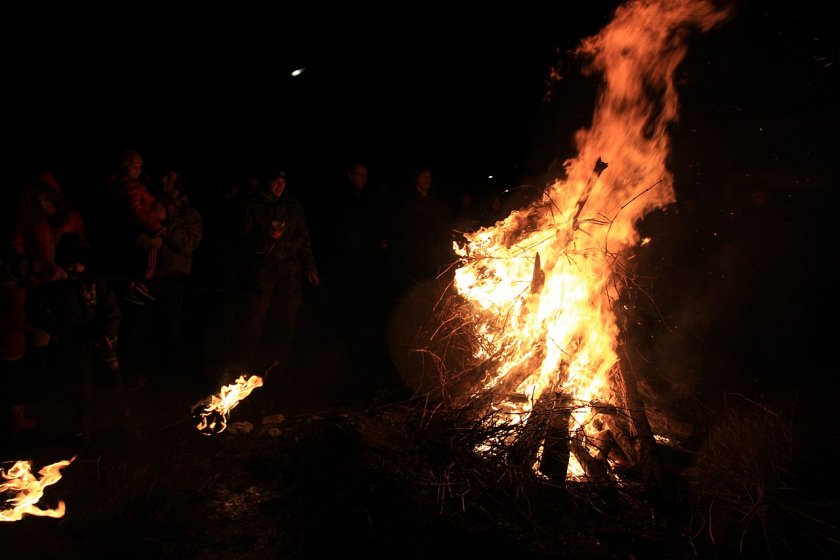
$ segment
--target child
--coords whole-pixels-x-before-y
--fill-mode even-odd
[[[75,421],[85,447],[90,447],[92,440],[94,405],[94,366],[102,363],[109,391],[108,399],[112,405],[116,427],[124,435],[132,435],[125,391],[116,353],[117,335],[122,315],[113,291],[105,280],[92,278],[83,274],[93,260],[93,252],[78,233],[72,232],[61,235],[56,248],[55,261],[68,274],[65,280],[40,285],[32,293],[27,303],[27,312],[33,325],[47,332],[52,336],[63,363],[68,368],[71,382],[76,384]]]
[[[155,271],[158,252],[167,233],[167,213],[164,205],[150,193],[143,179],[143,159],[136,150],[124,150],[119,159],[119,172],[113,176],[108,188],[111,196],[116,203],[119,217],[123,228],[124,244],[120,249],[127,270],[121,271],[132,276],[141,275],[145,279],[150,279]],[[146,301],[154,301],[144,281],[136,281],[129,284],[125,299],[130,302],[143,305]]]

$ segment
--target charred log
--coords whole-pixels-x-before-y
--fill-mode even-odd
[[[588,179],[584,186],[583,190],[576,203],[574,214],[572,217],[569,229],[562,232],[564,236],[563,246],[568,245],[572,240],[579,227],[579,219],[582,211],[586,204],[594,186],[603,171],[607,168],[608,164],[602,161],[599,157]],[[561,233],[558,230],[558,237]]]
[[[601,420],[605,423],[604,437],[607,441],[601,453],[615,465],[627,467],[631,466],[633,462],[631,458],[636,455],[633,440],[630,434],[629,424],[623,416],[618,414],[601,416]]]
[[[530,290],[531,294],[537,294],[541,291],[545,281],[545,273],[541,266],[540,254],[537,252],[535,257]]]
[[[600,459],[592,456],[587,448],[587,438],[582,430],[577,430],[571,440],[571,448],[590,482],[600,483],[608,481],[608,467],[606,461]]]
[[[551,414],[547,415],[542,457],[540,464],[540,471],[556,482],[564,482],[567,473],[570,456],[570,441],[568,428],[572,409],[569,405],[569,399],[563,395],[555,395],[551,402],[554,407]]]
[[[614,433],[623,450],[640,472],[645,483],[649,485],[656,485],[662,482],[662,471],[656,451],[656,445],[652,430],[648,421],[645,411],[644,403],[631,372],[627,373],[623,368],[617,367],[613,371],[612,380],[616,393],[621,400],[628,413],[627,432],[627,437],[619,431]]]
[[[602,161],[600,157],[599,157],[594,167],[592,172],[585,185],[583,191],[576,204],[575,209],[575,213],[573,217],[573,230],[577,229],[579,217],[588,199],[597,180],[606,168],[607,168],[608,164]]]
[[[568,426],[572,409],[569,405],[569,398],[562,393],[546,392],[535,404],[519,436],[509,453],[510,463],[514,466],[529,470],[537,461],[542,446],[542,458],[540,462],[540,471],[556,482],[564,482],[568,467],[570,452]]]

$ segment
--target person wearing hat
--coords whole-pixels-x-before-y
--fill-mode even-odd
[[[299,201],[286,191],[286,173],[281,171],[272,175],[246,205],[244,231],[249,259],[243,271],[243,288],[247,293],[238,304],[234,326],[236,333],[233,347],[234,357],[226,375],[239,375],[241,371],[229,371],[243,368],[251,369],[263,363],[287,359],[295,331],[298,311],[302,300],[302,280],[304,275],[313,287],[319,285],[318,270],[311,246],[310,235],[303,209]]]
[[[63,270],[54,263],[56,242],[64,233],[74,231],[86,238],[86,224],[83,215],[62,193],[61,187],[54,174],[48,168],[42,168],[33,174],[33,178],[21,192],[18,201],[18,209],[13,223],[10,242],[12,250],[24,254],[34,261],[43,265],[51,265],[58,270]],[[28,380],[36,386],[47,381],[50,377],[49,350],[49,335],[29,324],[25,324],[22,343],[25,354],[23,360]],[[24,298],[18,305],[18,309],[22,311],[25,305],[25,297],[39,282],[39,278],[29,278],[25,286],[25,290],[18,290],[18,296]]]
[[[123,317],[116,298],[107,280],[84,274],[93,261],[93,251],[76,231],[61,235],[57,243],[55,261],[66,271],[66,279],[40,285],[34,289],[27,302],[27,315],[35,326],[49,333],[55,342],[60,358],[58,362],[68,368],[68,380],[75,384],[75,426],[86,448],[92,444],[94,407],[94,366],[102,366],[106,374],[109,404],[113,407],[116,428],[124,435],[131,435],[128,406],[116,351],[118,330]]]

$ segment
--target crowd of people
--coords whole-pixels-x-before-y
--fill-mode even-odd
[[[39,385],[59,376],[73,402],[73,428],[86,446],[91,443],[95,388],[107,391],[116,429],[125,435],[133,432],[120,359],[124,353],[158,356],[165,361],[191,360],[214,387],[232,381],[243,371],[261,371],[294,355],[301,304],[307,289],[318,291],[318,304],[348,348],[352,358],[342,388],[353,395],[373,395],[383,380],[373,373],[387,368],[386,327],[395,304],[415,284],[438,278],[457,260],[451,245],[464,234],[501,217],[466,193],[457,200],[438,189],[429,166],[418,167],[402,189],[370,184],[366,162],[349,161],[338,184],[326,190],[327,198],[307,207],[286,184],[295,180],[280,166],[232,182],[218,197],[199,209],[183,190],[182,169],[157,165],[153,174],[147,173],[142,153],[126,148],[88,204],[73,204],[50,168],[37,169],[18,190],[16,207],[5,231],[0,298],[0,376],[5,387],[0,427],[13,435],[31,429],[38,420],[27,414],[27,402]],[[185,294],[210,285],[201,292],[204,320],[186,344]]]

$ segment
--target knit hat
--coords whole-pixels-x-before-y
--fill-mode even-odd
[[[267,183],[271,183],[270,182],[280,178],[286,179],[286,175],[285,171],[272,171],[266,174],[265,179]]]

